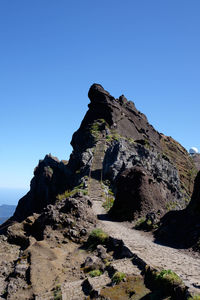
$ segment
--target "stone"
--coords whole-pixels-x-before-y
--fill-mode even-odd
[[[143,167],[136,166],[131,168],[127,169],[120,174],[116,182],[116,198],[113,206],[110,211],[111,216],[120,220],[133,220],[141,216],[145,216],[153,210],[156,212],[160,210],[166,210],[167,204],[168,201],[172,202],[177,200],[177,194],[175,188],[172,192],[165,182],[158,182],[154,177],[150,176],[150,173]]]
[[[95,256],[94,257],[88,256],[85,261],[82,265],[82,267],[86,268],[89,272],[89,270],[94,270],[98,269],[102,270],[104,269],[104,265],[101,260],[101,259]]]
[[[107,258],[108,256],[107,252],[105,247],[101,245],[97,245],[97,252],[99,257],[103,260]]]

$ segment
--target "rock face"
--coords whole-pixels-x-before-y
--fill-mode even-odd
[[[192,158],[188,153],[185,148],[184,148],[176,141],[171,137],[168,137],[162,134],[162,136],[161,141],[163,154],[168,158],[177,169],[179,174],[179,176],[181,183],[182,189],[187,192],[186,199],[187,197],[189,201],[189,199],[193,191],[194,180],[196,176],[198,169],[194,162]]]
[[[200,154],[199,153],[197,154],[192,155],[192,158],[197,169],[198,170],[200,170]]]
[[[200,184],[200,170],[196,177],[195,181],[194,188],[191,200],[188,206],[184,210],[178,211],[172,211],[168,213],[161,219],[161,223],[159,228],[155,234],[156,238],[160,241],[180,247],[186,248],[191,247],[196,250],[200,252],[200,188],[199,190]]]
[[[38,165],[34,171],[34,176],[30,184],[30,190],[19,202],[16,210],[13,216],[13,220],[21,221],[33,213],[39,213],[49,204],[55,203],[55,199],[58,194],[63,192],[71,186],[71,182],[70,177],[71,173],[69,169],[64,163],[59,161],[57,158],[50,155],[46,155],[44,160],[39,161]]]
[[[200,216],[200,171],[199,171],[195,179],[194,186],[194,188],[191,200],[187,208],[187,209],[192,211]]]
[[[105,155],[103,159],[103,166],[102,173],[104,179],[110,181],[113,192],[116,192],[116,202],[113,207],[111,214],[119,216],[118,210],[123,208],[123,211],[128,211],[127,203],[141,202],[143,198],[145,202],[136,204],[132,207],[139,207],[136,211],[131,213],[133,219],[135,215],[143,215],[147,212],[147,207],[153,211],[160,210],[162,214],[171,209],[180,209],[185,207],[187,202],[191,195],[194,178],[196,174],[195,166],[187,152],[183,147],[171,138],[157,132],[148,122],[146,116],[137,110],[133,102],[127,100],[123,95],[116,99],[103,89],[101,85],[97,84],[93,84],[90,89],[88,94],[90,101],[89,108],[79,128],[73,135],[71,143],[73,147],[73,151],[67,164],[48,154],[38,165],[34,172],[34,176],[31,182],[30,191],[20,200],[12,220],[21,221],[33,213],[41,213],[45,207],[50,204],[54,205],[57,195],[63,193],[67,190],[70,190],[84,182],[85,176],[89,176],[93,159],[95,146],[98,140],[101,140],[105,148]],[[124,201],[123,193],[127,190],[126,194],[137,195],[133,188],[136,186],[134,182],[132,188],[130,182],[134,181],[133,170],[136,167],[140,167],[145,175],[144,178],[148,178],[154,183],[149,186],[152,190],[150,194],[137,200],[138,198],[134,196],[131,199]],[[159,187],[159,197],[154,197],[154,202],[152,199],[154,192]],[[142,180],[140,189],[145,190],[146,180]],[[124,191],[119,187],[121,180],[124,182]],[[130,219],[130,215],[123,214],[123,219]],[[122,179],[127,175],[127,181]]]
[[[143,167],[143,172],[152,177],[155,182],[160,186],[162,195],[157,206],[163,213],[169,210],[184,208],[191,195],[194,179],[196,172],[195,166],[187,152],[181,145],[171,138],[158,133],[148,122],[146,116],[137,110],[133,102],[127,100],[123,95],[116,99],[113,97],[98,84],[93,84],[88,93],[90,100],[89,109],[84,118],[78,131],[74,133],[72,140],[73,152],[71,156],[69,164],[70,168],[82,175],[80,176],[88,175],[92,163],[93,153],[93,149],[97,140],[101,138],[105,139],[105,156],[103,162],[103,178],[110,181],[113,191],[118,193],[117,180],[121,173],[128,169],[136,166]],[[123,206],[126,212],[126,202],[123,197],[116,194],[117,200],[112,210],[113,215],[118,205]],[[142,205],[140,210],[135,213],[143,216],[146,212]],[[131,218],[124,215],[124,219]],[[133,202],[138,200],[132,199]],[[153,206],[150,207],[154,210]]]
[[[116,192],[116,200],[111,211],[112,215],[116,214],[120,219],[130,220],[130,213],[132,215],[131,220],[136,216],[143,216],[150,210],[156,212],[159,210],[159,214],[162,214],[171,208],[180,208],[185,206],[185,199],[181,189],[181,184],[178,171],[174,165],[169,160],[169,159],[152,147],[142,145],[139,143],[130,143],[124,139],[114,142],[108,149],[105,155],[104,164],[104,177],[115,183],[114,184]],[[141,178],[140,187],[138,186],[139,182],[135,183],[138,176]],[[137,173],[138,168],[139,167],[142,171],[143,177],[141,177],[141,173]],[[130,212],[130,206],[131,202],[135,210]],[[137,172],[134,176],[134,167]],[[119,216],[119,211],[124,212]],[[138,195],[138,188],[140,191]],[[125,213],[126,210],[127,216]]]
[[[170,200],[175,202],[178,198],[176,198],[177,194],[175,193],[173,194],[166,184],[161,180],[160,184],[157,180],[156,180],[142,167],[137,167],[138,166],[126,170],[120,174],[116,183],[116,198],[113,206],[110,212],[111,216],[121,220],[132,220],[141,216],[141,214],[144,215],[148,214],[150,212],[158,213],[159,214],[163,214],[163,210],[165,211]]]
[[[79,128],[73,135],[71,143],[73,151],[68,161],[60,161],[55,157],[47,154],[35,169],[29,192],[20,200],[13,216],[0,227],[2,235],[1,244],[10,253],[6,259],[8,267],[6,271],[1,270],[0,295],[6,294],[8,299],[30,299],[55,287],[57,278],[62,281],[69,276],[73,281],[81,278],[76,276],[77,268],[77,258],[74,250],[87,240],[88,234],[96,225],[97,218],[93,211],[91,199],[95,199],[95,193],[103,194],[102,186],[106,187],[104,193],[115,195],[115,201],[110,213],[113,218],[121,220],[134,220],[141,216],[154,213],[158,219],[171,209],[178,210],[167,214],[161,219],[161,227],[156,236],[162,238],[166,228],[169,234],[168,239],[172,240],[178,236],[183,238],[186,231],[189,242],[185,241],[186,245],[197,245],[200,234],[199,228],[200,200],[199,190],[200,180],[199,173],[196,179],[192,199],[188,207],[184,209],[190,198],[194,181],[197,171],[193,161],[185,149],[173,139],[157,132],[148,122],[146,116],[137,110],[133,102],[127,100],[123,95],[116,99],[106,91],[98,84],[92,84],[88,94],[90,101],[89,108]],[[112,240],[113,245],[117,246],[119,256],[131,257],[122,241]],[[107,259],[106,251],[103,246],[97,249],[97,253],[102,260]],[[67,263],[67,257],[74,258]],[[60,291],[54,289],[54,296]],[[180,229],[183,222],[185,231]],[[90,187],[91,181],[93,185],[92,193]],[[71,262],[74,267],[71,274]],[[83,279],[85,275],[79,270]],[[39,299],[45,299],[42,295]],[[1,267],[5,264],[0,262]]]
[[[112,130],[120,136],[127,138],[133,139],[134,141],[139,140],[144,140],[145,143],[145,138],[152,141],[152,143],[158,147],[160,146],[160,135],[148,122],[146,116],[137,110],[133,102],[127,100],[123,95],[116,99],[110,95],[107,91],[105,91],[101,85],[97,84],[93,84],[90,89],[88,95],[90,99],[89,109],[81,125],[81,128],[85,126],[85,125],[98,119],[103,119],[108,125]],[[113,132],[109,132],[112,134]]]

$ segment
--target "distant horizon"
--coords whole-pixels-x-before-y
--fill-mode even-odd
[[[9,188],[3,187],[5,188],[0,187],[0,205],[6,204],[7,205],[17,205],[18,201],[28,192],[29,188],[14,188],[7,187]]]

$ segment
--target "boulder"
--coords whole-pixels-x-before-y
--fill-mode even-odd
[[[156,240],[160,241],[169,245],[177,247],[189,248],[193,247],[194,250],[200,251],[200,170],[196,177],[195,181],[194,188],[191,200],[186,209],[178,211],[172,211],[163,216],[160,221],[160,225],[158,229],[155,233]]]
[[[166,194],[171,194],[170,193],[164,183],[158,181],[148,174],[147,170],[142,167],[137,166],[126,170],[120,174],[117,180],[116,185],[116,198],[113,206],[110,211],[110,215],[115,218],[119,220],[132,220],[140,216],[146,216],[150,212],[164,211],[167,203]]]

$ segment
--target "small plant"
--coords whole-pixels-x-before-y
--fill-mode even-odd
[[[75,187],[71,190],[67,190],[63,193],[62,194],[58,194],[56,198],[60,201],[73,196],[74,195],[78,192],[81,192],[79,191],[83,192],[84,195],[87,195],[88,193],[87,189],[84,188],[84,184],[82,181],[82,183]]]
[[[127,140],[130,144],[134,144],[135,143],[133,139],[131,138],[127,138]]]
[[[168,161],[170,161],[169,157],[164,153],[162,153],[162,158]]]
[[[167,212],[168,211],[175,210],[177,206],[177,203],[172,201],[169,201],[166,205]]]
[[[102,205],[105,210],[108,211],[111,209],[114,203],[114,197],[112,197],[108,196],[106,200]]]
[[[150,146],[150,143],[148,139],[146,137],[144,140],[144,147],[148,148],[148,149],[152,148]]]
[[[188,298],[186,299],[189,300],[200,300],[200,295],[194,295]]]
[[[112,135],[106,135],[106,140],[108,141],[112,141]]]
[[[143,229],[146,224],[146,218],[142,217],[143,218],[139,218],[136,223],[135,225],[135,229]]]
[[[141,217],[143,218],[138,219],[136,223],[134,228],[138,230],[140,230],[149,231],[154,230],[158,228],[158,224],[155,224],[154,221],[146,217],[147,218]]]
[[[103,208],[107,211],[109,211],[113,205],[114,203],[115,198],[114,197],[114,193],[112,192],[110,183],[107,179],[106,181],[102,182],[101,186],[104,191],[102,194],[102,195],[105,200],[102,205]]]
[[[120,272],[115,272],[112,278],[113,279],[111,279],[114,284],[118,284],[122,281],[124,280],[126,275],[124,273]]]
[[[119,141],[119,140],[124,138],[124,137],[120,135],[114,130],[112,130],[111,133],[106,136],[106,140],[109,142],[115,141]]]
[[[179,285],[183,282],[182,281],[178,275],[174,272],[172,270],[168,269],[169,270],[162,270],[161,272],[157,272],[155,275],[155,279],[157,282],[161,282],[166,285]]]
[[[86,244],[88,248],[93,250],[94,249],[95,249],[97,245],[102,244],[106,244],[108,240],[108,236],[109,237],[102,229],[98,228],[96,229],[94,229],[90,234],[86,243]]]
[[[103,128],[104,126],[104,129],[107,125],[106,121],[103,119],[99,119],[95,121],[90,127],[90,133],[95,137],[93,138],[97,139],[99,138],[99,134],[100,132]]]
[[[89,276],[92,277],[97,277],[102,275],[102,271],[97,269],[98,270],[93,270],[89,272]]]
[[[62,295],[61,286],[59,285],[57,285],[54,289],[53,293],[54,299],[55,300],[62,300]]]
[[[113,136],[113,140],[119,141],[120,138],[122,138],[118,133],[114,133]]]

